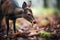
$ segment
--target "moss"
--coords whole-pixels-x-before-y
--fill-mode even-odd
[[[39,32],[39,34],[38,32],[39,36],[46,38],[50,38],[51,36],[52,35],[48,32]]]

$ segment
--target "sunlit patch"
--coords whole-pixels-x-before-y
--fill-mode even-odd
[[[33,15],[38,16],[42,16],[40,15],[44,16],[42,15],[47,16],[48,16],[52,14],[53,14],[54,10],[50,8],[45,9],[47,8],[31,8],[33,12]]]
[[[49,22],[49,21],[44,19],[44,20],[41,21],[42,26],[43,25],[47,25]]]

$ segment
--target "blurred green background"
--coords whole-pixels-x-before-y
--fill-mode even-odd
[[[27,1],[31,1],[32,3],[32,4],[31,8],[33,12],[33,15],[38,16],[39,16],[43,15],[48,16],[55,13],[55,12],[59,12],[60,8],[60,0],[20,0],[16,0],[18,3],[20,7],[21,7],[24,1],[27,3],[29,2]]]

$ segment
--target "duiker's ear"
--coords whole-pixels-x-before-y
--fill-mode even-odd
[[[24,1],[22,7],[23,9],[27,7],[27,3],[25,2]]]

